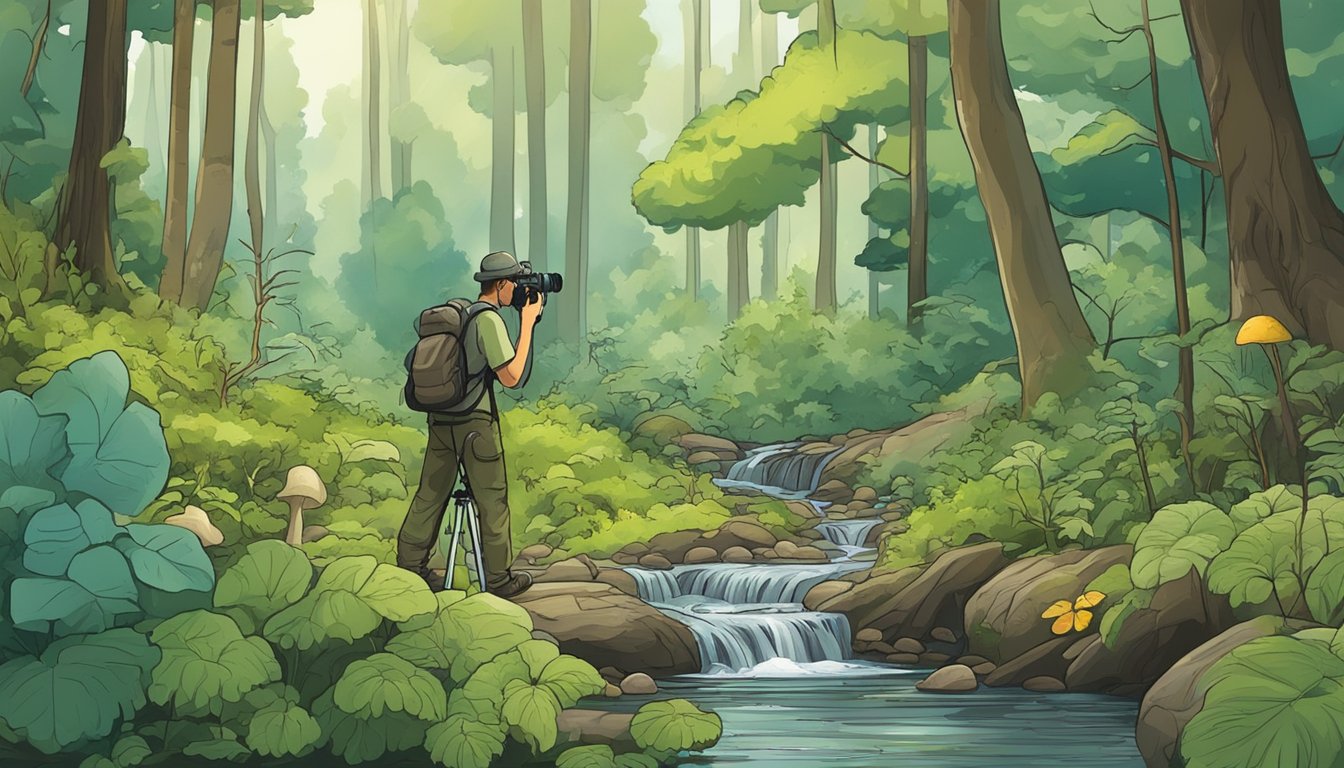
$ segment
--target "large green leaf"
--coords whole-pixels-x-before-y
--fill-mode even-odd
[[[313,568],[303,551],[278,540],[264,540],[249,545],[244,555],[220,576],[214,595],[214,607],[225,609],[236,619],[244,632],[253,632],[265,624],[266,619],[302,598],[311,581]]]
[[[38,659],[28,655],[0,665],[0,719],[44,753],[50,754],[87,740],[100,739],[110,734],[119,723],[130,720],[145,703],[145,687],[160,653],[141,634],[129,629],[114,629],[100,634],[66,638],[55,642]]]
[[[1142,588],[1152,588],[1183,577],[1193,568],[1202,576],[1211,560],[1229,547],[1236,534],[1236,528],[1226,513],[1211,504],[1199,500],[1186,503],[1169,505],[1159,510],[1145,527],[1137,540],[1130,569],[1133,585]]]
[[[195,591],[208,592],[214,587],[215,579],[213,567],[197,536],[190,531],[177,526],[160,524],[152,525],[131,524],[125,527],[130,536],[130,541],[118,540],[117,545],[127,556],[138,579],[151,587],[167,592]]]
[[[24,531],[25,550],[23,557],[23,566],[35,574],[46,576],[63,576],[75,554],[94,545],[111,541],[120,531],[113,521],[111,512],[96,501],[86,500],[73,507],[66,504],[58,504],[36,511]]]
[[[0,393],[0,488],[22,486],[53,490],[60,487],[58,479],[61,464],[69,457],[65,435],[65,419],[59,416],[43,417],[31,399],[17,391],[7,390]]]
[[[114,744],[111,754],[112,760],[117,768],[132,768],[139,765],[152,755],[152,751],[145,739],[137,735],[132,734],[121,738]]]
[[[452,714],[443,722],[431,727],[426,734],[424,745],[434,763],[449,768],[489,768],[494,758],[500,756],[503,751],[505,736],[501,726],[477,721],[465,714]]]
[[[334,703],[330,689],[316,700],[313,707],[313,713],[322,729],[322,736],[319,746],[330,746],[331,751],[351,765],[375,760],[390,752],[404,751],[423,744],[427,726],[425,722],[402,712],[387,712],[380,717],[366,718],[344,711]]]
[[[60,477],[67,489],[97,498],[115,512],[128,516],[138,515],[162,490],[166,482],[170,463],[159,414],[141,403],[126,404],[129,387],[129,373],[116,352],[106,351],[73,363],[65,370],[58,372],[32,396],[38,412],[44,415],[63,414],[68,418],[65,429],[71,456]]]
[[[401,622],[432,614],[440,605],[423,580],[408,571],[377,562],[372,556],[341,557],[327,566],[308,595],[271,617],[264,625],[263,635],[284,648],[297,647],[303,650],[332,639],[350,642],[366,636],[380,625],[383,619]]]
[[[550,750],[555,744],[557,736],[557,720],[562,706],[553,693],[547,688],[515,680],[506,685],[501,715],[505,723],[519,729],[527,743],[538,753]]]
[[[691,750],[702,750],[716,743],[722,732],[722,721],[716,713],[701,711],[690,702],[682,699],[671,699],[647,703],[641,707],[631,722],[631,733],[636,743],[641,749],[672,752]]]
[[[1325,644],[1289,637],[1259,638],[1237,648],[1215,664],[1200,682],[1209,686],[1202,709],[1181,733],[1180,748],[1187,768],[1259,768],[1266,765],[1281,768],[1314,768],[1338,765],[1338,756],[1344,753],[1344,737],[1338,725],[1344,721],[1344,660]]]
[[[549,662],[536,679],[537,683],[549,689],[559,701],[562,708],[572,706],[585,696],[597,695],[605,689],[605,682],[595,668],[584,660],[570,656],[561,656]]]
[[[452,659],[451,677],[458,682],[464,681],[482,664],[530,639],[533,627],[530,616],[524,609],[510,602],[486,593],[478,593],[447,608],[443,613],[445,620],[459,629],[456,637],[458,654]]]
[[[390,653],[378,653],[349,665],[333,689],[333,699],[336,705],[346,712],[366,718],[376,718],[387,712],[401,712],[430,722],[445,717],[447,705],[446,695],[441,683],[429,673]]]
[[[263,634],[267,639],[283,648],[295,648],[306,650],[330,640],[351,643],[372,633],[382,622],[382,617],[354,594],[344,591],[318,592],[314,591],[269,619],[264,625]]]
[[[19,578],[12,583],[9,610],[15,625],[25,629],[44,631],[49,629],[59,636],[71,634],[101,632],[117,624],[117,617],[140,612],[140,606],[134,601],[136,590],[125,562],[117,552],[104,546],[80,554],[70,564],[71,578]]]
[[[1344,622],[1344,548],[1328,554],[1317,566],[1312,573],[1306,586],[1305,598],[1312,615],[1317,621],[1332,626],[1338,626]]]
[[[246,744],[254,752],[263,756],[273,757],[302,756],[308,754],[322,737],[322,732],[317,720],[299,705],[290,701],[279,700],[259,710],[251,717],[246,736]]]
[[[1259,605],[1276,595],[1284,610],[1288,609],[1297,597],[1297,583],[1293,570],[1296,564],[1294,550],[1297,525],[1289,515],[1279,514],[1255,523],[1242,532],[1227,550],[1212,561],[1208,570],[1208,586],[1213,593],[1228,595],[1234,607],[1246,604]]]
[[[530,639],[522,642],[515,649],[527,665],[531,679],[535,682],[547,664],[559,657],[559,650],[555,643],[536,639]]]
[[[1229,516],[1236,526],[1239,534],[1257,522],[1276,514],[1301,509],[1301,496],[1292,492],[1282,485],[1276,485],[1261,492],[1257,492],[1231,508]]]
[[[155,703],[206,709],[217,714],[225,702],[236,703],[247,693],[257,687],[280,679],[280,667],[270,647],[261,638],[253,636],[244,637],[235,622],[227,616],[198,610],[170,618],[154,629],[151,640],[163,650],[163,658],[154,669],[149,694]]]
[[[345,590],[354,594],[385,618],[400,622],[422,614],[431,613],[439,607],[434,595],[422,579],[409,571],[379,562],[372,555],[339,558],[328,566],[319,578],[315,591]]]
[[[561,753],[556,760],[556,768],[657,768],[658,762],[653,757],[640,753],[628,753],[616,755],[609,745],[587,745],[570,748]]]

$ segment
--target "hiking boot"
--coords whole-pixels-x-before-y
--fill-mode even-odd
[[[532,586],[533,578],[529,572],[520,572],[511,573],[507,580],[498,586],[488,586],[488,591],[495,596],[508,599],[518,596]]]
[[[431,591],[437,592],[445,590],[446,571],[440,571],[427,568],[412,568],[411,571],[424,580]]]

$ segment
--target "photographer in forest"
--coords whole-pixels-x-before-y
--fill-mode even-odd
[[[513,558],[507,488],[507,474],[493,383],[495,379],[510,389],[524,385],[530,373],[534,328],[542,314],[545,292],[560,290],[559,275],[532,273],[529,263],[517,261],[509,252],[500,251],[486,254],[474,279],[482,285],[475,303],[460,298],[422,312],[417,328],[420,340],[407,358],[406,402],[410,407],[428,413],[429,437],[420,482],[398,537],[397,564],[418,574],[435,589],[446,586],[433,582],[426,564],[439,532],[461,466],[480,515],[485,590],[508,599],[531,587],[531,574],[509,572]],[[519,310],[521,321],[516,350],[498,309],[510,304]]]

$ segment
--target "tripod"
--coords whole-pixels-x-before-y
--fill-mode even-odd
[[[467,479],[465,466],[462,466],[462,488],[451,494],[455,507],[450,529],[451,538],[449,548],[446,582],[447,588],[451,588],[454,575],[459,540],[465,525],[471,540],[471,547],[479,590],[487,593],[482,555],[482,545],[476,508]],[[468,575],[468,586],[471,579]]]

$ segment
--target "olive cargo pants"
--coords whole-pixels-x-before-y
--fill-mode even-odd
[[[509,579],[509,568],[513,560],[505,462],[495,420],[489,413],[477,412],[453,423],[436,423],[434,417],[430,418],[428,443],[419,486],[398,536],[397,561],[400,567],[415,570],[423,569],[438,538],[458,475],[460,457],[480,521],[486,589],[502,586]],[[463,541],[471,541],[464,530]]]

